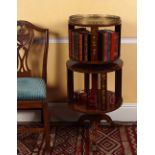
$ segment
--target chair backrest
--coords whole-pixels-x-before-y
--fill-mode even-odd
[[[47,70],[47,58],[49,33],[48,34],[48,29],[44,29],[34,25],[28,21],[18,20],[17,23],[17,76],[20,77],[39,77],[43,78],[47,83],[47,76],[46,78]]]

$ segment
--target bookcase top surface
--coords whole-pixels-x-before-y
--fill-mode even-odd
[[[109,26],[120,25],[121,23],[121,18],[119,16],[111,15],[94,14],[92,14],[82,15],[78,14],[80,15],[73,15],[69,17],[69,24],[73,25],[82,26],[94,26],[92,25],[101,26]]]
[[[121,69],[123,65],[123,61],[120,59],[118,59],[110,63],[95,63],[97,64],[93,63],[95,64],[89,63],[82,63],[78,61],[70,60],[69,59],[66,63],[67,68],[73,71],[84,73],[99,73],[112,72],[118,70],[120,70]]]

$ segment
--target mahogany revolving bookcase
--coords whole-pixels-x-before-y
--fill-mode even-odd
[[[66,62],[67,70],[67,83],[68,99],[69,107],[74,110],[80,112],[84,114],[79,118],[79,122],[82,123],[86,120],[89,120],[92,128],[91,140],[93,151],[95,151],[96,141],[96,130],[99,126],[100,121],[104,120],[111,124],[112,124],[112,119],[105,113],[111,112],[117,109],[121,106],[122,102],[122,70],[123,62],[120,58],[120,49],[121,27],[121,21],[120,17],[111,15],[106,15],[91,14],[87,15],[73,15],[69,17],[68,29],[69,31],[69,58],[71,59]],[[74,87],[74,72],[78,72],[84,74],[83,79],[84,89],[80,91],[76,91]],[[108,78],[107,75],[110,71],[115,73],[115,79],[114,83],[115,87],[113,91],[108,90],[107,83]]]

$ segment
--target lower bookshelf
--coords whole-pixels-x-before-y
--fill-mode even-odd
[[[78,100],[74,98],[74,102],[70,103],[69,106],[71,109],[79,112],[87,114],[91,114],[96,115],[94,114],[99,114],[103,115],[104,114],[115,110],[119,108],[122,104],[122,99],[123,101],[122,97],[115,97],[115,93],[111,91],[107,91],[106,96],[106,102],[107,103],[103,103],[99,101],[98,100],[97,105],[96,109],[95,107],[89,107],[87,99],[83,100]],[[98,90],[98,94],[102,94],[99,92],[102,90]],[[104,104],[104,108],[102,108],[102,105]]]
[[[122,94],[122,70],[123,62],[120,58],[110,63],[103,63],[105,64],[99,63],[82,63],[77,61],[69,60],[66,62],[67,72],[67,91],[69,107],[74,111],[76,111],[84,114],[80,116],[80,117],[78,121],[81,126],[86,120],[90,122],[91,129],[92,133],[90,140],[92,143],[93,150],[97,149],[96,148],[96,138],[97,134],[96,130],[100,127],[100,120],[104,120],[111,125],[113,125],[113,122],[111,118],[105,113],[111,112],[117,109],[121,106],[123,101]],[[83,86],[85,86],[80,89],[85,89],[77,92],[75,86],[75,81],[74,72],[78,72],[83,74]],[[115,73],[114,84],[114,90],[112,91],[108,90],[108,85],[107,81],[108,79],[107,75],[110,71]]]

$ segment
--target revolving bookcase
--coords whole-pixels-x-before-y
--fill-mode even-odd
[[[121,21],[120,17],[111,15],[105,15],[92,14],[88,15],[73,15],[69,17],[68,29],[69,31],[69,58],[71,59],[66,62],[67,70],[67,83],[68,99],[69,107],[74,110],[80,112],[84,114],[79,118],[79,122],[82,123],[86,120],[90,120],[90,122],[92,129],[92,134],[91,141],[93,145],[93,151],[95,151],[96,137],[96,130],[99,126],[99,122],[102,120],[106,120],[108,123],[113,124],[112,119],[105,113],[111,112],[117,109],[121,106],[122,102],[122,70],[123,62],[120,58],[120,49],[121,27]],[[78,72],[83,74],[84,89],[80,91],[76,91],[74,87],[74,72]],[[107,84],[107,74],[114,71],[115,75],[115,79],[114,83],[115,87],[113,91],[108,90]]]

